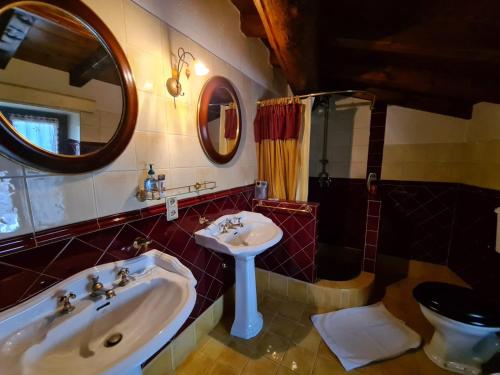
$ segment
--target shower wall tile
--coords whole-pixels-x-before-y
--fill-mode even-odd
[[[353,179],[333,178],[330,185],[325,188],[320,187],[317,177],[310,177],[309,182],[309,195],[308,200],[314,202],[318,202],[321,208],[319,211],[318,222],[319,241],[337,246],[348,247],[359,249],[363,249],[365,237],[365,230],[367,203],[368,193],[367,195],[366,183],[364,179]]]
[[[498,285],[500,285],[500,254],[495,252],[496,230],[497,218],[494,210],[500,206],[500,191],[461,185],[458,189],[455,219],[453,229],[453,234],[450,247],[448,265],[454,271],[470,285],[483,294],[484,298],[492,300],[500,306],[500,296],[498,292]]]

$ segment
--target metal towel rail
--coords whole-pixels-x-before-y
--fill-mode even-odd
[[[260,202],[259,201],[255,207],[259,207],[274,210],[288,211],[306,213],[311,213],[312,211],[312,207],[308,205],[303,205],[306,207],[304,208],[294,208],[278,206],[273,206],[264,204]]]

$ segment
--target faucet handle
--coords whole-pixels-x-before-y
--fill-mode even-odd
[[[102,289],[103,288],[103,284],[99,281],[99,276],[93,275],[91,275],[90,278],[92,283],[91,286],[92,291],[94,291],[94,292]]]
[[[125,286],[126,285],[130,282],[130,279],[128,277],[129,273],[129,269],[127,268],[122,268],[118,271],[117,275],[120,279],[119,283],[117,284],[121,287]]]
[[[125,276],[129,275],[129,269],[127,268],[121,268],[118,272],[118,276]]]
[[[70,299],[75,299],[76,297],[75,293],[70,292],[66,295],[60,296],[58,300],[58,302],[59,306],[63,305],[62,306],[61,312],[64,314],[73,311],[76,307],[71,304]]]
[[[69,302],[70,299],[75,299],[76,297],[76,295],[74,293],[70,292],[66,295],[60,296],[59,299],[60,302]]]
[[[134,240],[133,244],[133,248],[136,248],[134,249],[139,250],[145,247],[146,247],[152,243],[152,241],[147,239],[143,237],[138,237]]]

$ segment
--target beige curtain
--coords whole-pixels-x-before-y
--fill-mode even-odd
[[[315,98],[309,97],[301,101],[304,106],[302,113],[302,124],[298,139],[297,164],[297,187],[295,200],[305,202],[308,200],[309,174],[310,145],[311,123],[312,106]]]
[[[258,179],[268,181],[268,194],[269,198],[294,201],[297,195],[298,173],[298,159],[299,145],[298,138],[302,121],[302,104],[295,99],[291,103],[289,98],[281,100],[275,100],[260,105],[254,124],[258,165]]]

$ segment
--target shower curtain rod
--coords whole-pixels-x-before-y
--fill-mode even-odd
[[[306,98],[319,96],[337,94],[358,93],[365,93],[373,96],[372,100],[371,101],[371,107],[372,109],[376,98],[376,95],[365,90],[357,90],[349,89],[351,90],[346,90],[330,91],[308,94],[279,98],[272,98],[267,100],[282,99],[291,98],[289,99],[298,98]],[[263,101],[257,101],[257,104],[260,104],[266,100],[261,100]]]

